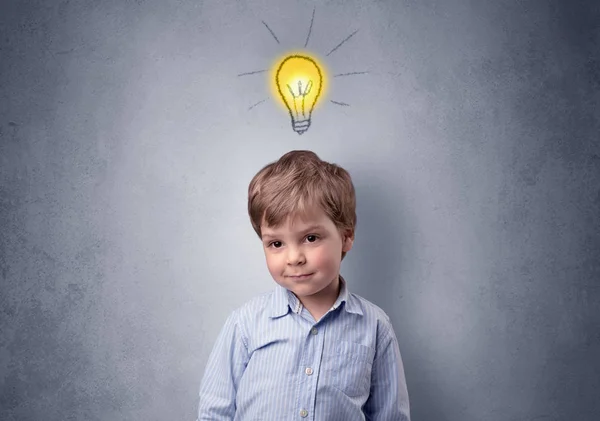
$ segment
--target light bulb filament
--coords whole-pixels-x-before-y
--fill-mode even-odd
[[[302,80],[298,80],[298,95],[295,94],[295,93],[289,84],[286,84],[291,95],[295,98],[299,96],[305,96],[309,94],[311,90],[313,83],[310,79],[304,90],[303,92],[302,87]]]
[[[302,80],[298,80],[297,85],[298,83],[298,94],[296,94],[290,85],[286,84],[289,91],[293,98],[294,110],[298,116],[299,112],[305,118],[307,117],[305,110],[305,103],[304,98],[310,93],[313,83],[310,79],[303,90],[302,84]],[[297,109],[300,108],[300,110]]]

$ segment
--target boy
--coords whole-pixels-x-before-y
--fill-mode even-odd
[[[278,285],[273,291],[253,299],[231,314],[221,332],[209,358],[200,390],[198,420],[275,421],[287,420],[340,421],[368,420],[385,421],[409,421],[409,405],[403,367],[395,334],[388,317],[381,309],[363,298],[349,292],[346,283],[339,273],[341,261],[352,247],[356,222],[354,188],[349,174],[339,166],[322,161],[311,151],[291,151],[259,171],[249,185],[248,210],[252,225],[262,242],[269,272]]]

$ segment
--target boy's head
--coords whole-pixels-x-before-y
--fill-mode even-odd
[[[266,166],[255,175],[249,186],[248,209],[253,228],[262,240],[269,271],[277,283],[295,293],[302,301],[303,297],[335,299],[337,293],[340,264],[346,253],[352,248],[356,221],[354,188],[348,172],[336,165],[322,161],[312,151],[291,151],[277,161]]]
[[[298,150],[286,153],[278,161],[268,164],[257,173],[251,181],[248,190],[248,210],[253,228],[261,240],[264,227],[276,228],[297,218],[306,220],[318,213],[323,213],[334,224],[342,238],[347,237],[353,239],[357,220],[355,190],[349,173],[338,165],[322,161],[313,151]],[[341,259],[345,257],[346,252],[342,250]]]

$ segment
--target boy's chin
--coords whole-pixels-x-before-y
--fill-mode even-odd
[[[291,282],[287,281],[285,282],[278,282],[279,284],[299,297],[304,296],[310,296],[315,294],[319,292],[319,288],[313,285],[305,284],[298,284]]]
[[[295,285],[293,286],[288,286],[287,289],[294,293],[298,298],[306,297],[306,298],[318,296],[326,296],[330,295],[331,291],[330,292],[327,286],[323,287],[322,285],[318,286],[314,285]]]

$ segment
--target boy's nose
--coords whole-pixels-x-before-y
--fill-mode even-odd
[[[290,248],[287,255],[287,260],[288,264],[293,265],[304,263],[305,259],[305,257],[303,253],[298,249],[294,249]]]

